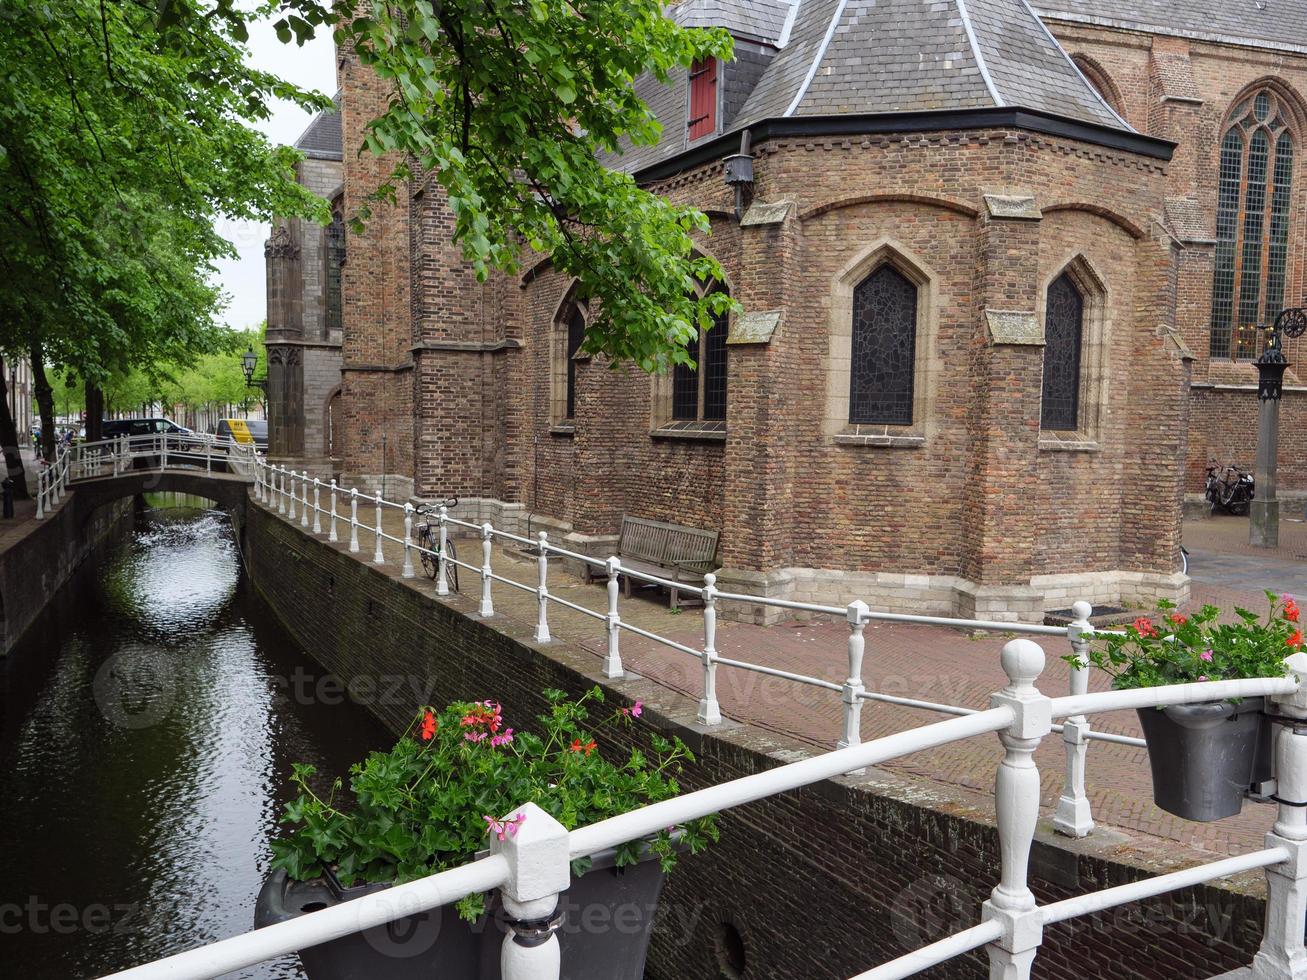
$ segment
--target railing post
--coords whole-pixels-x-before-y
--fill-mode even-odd
[[[321,486],[320,479],[315,477],[313,481],[313,519],[312,530],[314,534],[321,534],[321,524],[320,517],[321,513],[320,502],[320,492]]]
[[[603,664],[604,677],[613,678],[622,677],[624,672],[620,654],[620,618],[618,610],[618,601],[619,591],[618,578],[621,572],[620,559],[616,556],[612,556],[606,561],[607,577],[607,590],[608,606],[606,618],[607,630],[607,650]]]
[[[160,435],[160,450],[161,470],[166,470],[168,466],[168,434],[165,433]]]
[[[415,573],[412,558],[412,540],[413,506],[410,502],[406,502],[404,508],[404,529],[403,562],[401,574],[402,578],[413,578]]]
[[[491,595],[492,572],[491,563],[493,527],[488,521],[482,524],[482,555],[483,559],[481,571],[481,595],[479,613],[482,617],[490,617],[494,615],[493,605]]]
[[[215,447],[213,442],[206,440],[204,444],[206,461],[206,475],[211,475],[212,471],[212,458]]]
[[[289,521],[294,522],[297,518],[297,505],[299,492],[296,485],[299,478],[298,472],[290,469],[290,488],[287,517]]]
[[[44,503],[45,487],[45,470],[40,468],[42,459],[38,454],[37,461],[37,476],[36,507],[35,518],[39,520],[44,519],[45,513]]]
[[[308,527],[310,523],[309,514],[309,490],[308,475],[307,471],[302,471],[301,476],[302,506],[300,524],[304,527]]]
[[[704,606],[703,622],[704,630],[704,646],[702,656],[703,678],[702,696],[698,707],[697,718],[700,723],[706,725],[718,725],[722,720],[716,689],[717,654],[715,646],[717,591],[715,587],[716,577],[712,572],[704,575],[704,587],[702,595]]]
[[[1282,847],[1290,855],[1287,861],[1266,867],[1268,891],[1264,936],[1252,967],[1252,976],[1258,980],[1302,980],[1307,977],[1307,951],[1304,947],[1304,925],[1307,920],[1307,654],[1299,652],[1288,658],[1286,664],[1299,682],[1297,692],[1269,698],[1277,707],[1283,723],[1274,725],[1274,773],[1279,804],[1278,819],[1265,839],[1267,848]]]
[[[1005,644],[1001,656],[1002,666],[1009,679],[1008,686],[991,697],[991,708],[1010,707],[1013,718],[1011,725],[998,733],[1005,752],[996,776],[995,801],[1001,856],[1001,877],[990,898],[982,904],[982,921],[998,920],[1004,927],[1004,936],[988,945],[990,980],[1029,980],[1034,957],[1042,939],[1042,920],[1027,882],[1029,856],[1038,818],[1040,795],[1040,779],[1033,755],[1041,740],[1051,729],[1051,702],[1034,685],[1045,665],[1045,653],[1037,643],[1027,639],[1014,639]]]
[[[278,511],[281,515],[286,513],[286,468],[283,466],[274,468],[275,479],[279,475],[278,498]]]
[[[339,541],[337,529],[337,486],[336,481],[333,477],[330,484],[330,519],[328,537],[329,542],[335,542]]]
[[[490,836],[491,853],[501,854],[507,859],[510,875],[501,890],[502,910],[507,928],[501,948],[500,969],[503,980],[559,980],[561,964],[561,951],[556,933],[562,923],[562,916],[558,914],[558,895],[571,883],[567,831],[558,821],[533,803],[528,803],[503,819],[515,821],[513,832]]]
[[[382,498],[379,492],[375,495],[375,532],[374,536],[375,544],[374,549],[373,564],[379,565],[384,564],[382,517]]]
[[[360,551],[358,536],[358,503],[359,493],[357,487],[352,487],[350,493],[351,515],[350,519],[351,523],[351,533],[349,545],[349,552],[356,553]]]
[[[1053,828],[1061,834],[1075,838],[1082,838],[1090,834],[1094,826],[1090,804],[1085,792],[1086,758],[1089,740],[1090,723],[1082,713],[1068,718],[1064,721],[1063,738],[1066,755],[1066,773],[1064,789],[1059,799],[1053,821]],[[1093,631],[1089,621],[1092,611],[1091,603],[1080,601],[1072,605],[1073,621],[1068,625],[1067,632],[1077,664],[1070,670],[1070,694],[1074,696],[1085,694],[1088,688],[1089,668],[1088,651]]]
[[[444,596],[449,594],[447,574],[447,545],[448,541],[447,518],[447,507],[441,506],[439,510],[439,552],[437,558],[437,578],[436,587],[437,595]]]
[[[865,691],[862,675],[865,646],[864,630],[869,607],[860,599],[847,605],[846,618],[849,626],[848,653],[849,672],[841,693],[843,705],[843,734],[837,745],[838,749],[861,744],[860,725],[862,702],[861,694]]]
[[[538,618],[534,638],[536,642],[546,643],[551,641],[547,615],[548,598],[547,583],[548,562],[547,547],[547,532],[541,530],[538,534],[538,549],[539,553],[537,558],[538,576],[537,596],[538,600]]]

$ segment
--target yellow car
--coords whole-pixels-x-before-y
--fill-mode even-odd
[[[231,438],[237,443],[254,446],[260,452],[266,453],[268,446],[268,432],[267,421],[261,420],[232,418],[219,420],[215,429],[215,434],[219,439]]]

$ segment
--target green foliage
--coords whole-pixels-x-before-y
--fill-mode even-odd
[[[592,305],[582,350],[657,371],[673,362],[694,363],[686,346],[734,303],[720,291],[699,298],[694,286],[721,280],[718,262],[693,252],[693,235],[709,232],[707,216],[638,187],[631,176],[606,166],[602,156],[619,152],[624,143],[656,143],[661,127],[632,87],[636,77],[646,72],[665,82],[674,68],[708,56],[730,58],[733,44],[725,31],[688,30],[666,18],[660,0],[447,0],[443,2],[362,0],[336,30],[337,45],[353,49],[393,90],[390,108],[368,126],[366,149],[400,161],[373,199],[393,199],[398,182],[435,180],[445,189],[455,218],[453,237],[483,279],[493,269],[517,273],[523,263],[548,255],[555,269],[579,280],[578,295]],[[355,228],[369,216],[367,207],[355,217]]]
[[[508,726],[495,702],[455,703],[438,712],[428,707],[417,713],[413,727],[389,752],[375,752],[351,769],[349,806],[339,801],[344,785],[338,777],[323,796],[314,790],[315,768],[297,764],[292,778],[301,794],[287,806],[283,820],[295,830],[274,844],[274,865],[297,879],[311,878],[330,866],[343,883],[411,880],[464,864],[487,845],[488,835],[515,833],[520,816],[515,809],[532,801],[570,830],[678,795],[677,772],[693,755],[679,739],[668,740],[650,732],[647,752],[634,747],[624,761],[609,761],[595,738],[607,727],[633,725],[642,705],[616,710],[592,730],[586,727],[590,705],[604,701],[598,687],[572,702],[560,691],[545,691],[550,707],[535,731],[517,731]],[[671,827],[648,841],[627,843],[618,852],[617,865],[635,864],[645,847],[657,854],[665,871],[674,867],[679,846],[696,854],[719,836],[711,816],[679,828],[679,842],[674,844]],[[483,911],[483,895],[460,902],[460,911],[471,920]],[[574,863],[573,873],[584,873],[589,860]]]
[[[1237,623],[1219,623],[1221,609],[1210,604],[1187,616],[1176,612],[1175,604],[1165,600],[1158,604],[1157,618],[1139,617],[1119,635],[1112,635],[1088,655],[1092,664],[1112,675],[1114,688],[1126,689],[1205,681],[1283,676],[1286,672],[1285,658],[1303,648],[1303,635],[1299,626],[1300,611],[1295,599],[1266,592],[1270,609],[1264,618],[1248,610],[1236,607]],[[1075,666],[1074,655],[1063,658]]]
[[[272,97],[291,97],[307,108],[322,107],[328,101],[245,67],[243,47],[204,21],[160,29],[155,5],[132,0],[108,4],[95,0],[5,0],[0,31],[0,196],[7,214],[0,228],[0,346],[25,352],[42,346],[44,361],[101,384],[138,366],[187,362],[198,354],[222,350],[226,333],[215,321],[223,300],[208,278],[216,258],[235,254],[219,229],[229,219],[267,220],[276,212],[326,220],[326,206],[294,181],[295,151],[272,147],[247,123],[265,117]]]

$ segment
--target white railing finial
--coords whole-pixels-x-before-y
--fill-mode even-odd
[[[502,854],[508,861],[508,878],[500,891],[507,928],[501,949],[500,967],[503,980],[559,980],[562,955],[556,933],[562,921],[556,915],[560,893],[568,888],[570,881],[569,834],[560,823],[534,803],[527,803],[513,813],[504,815],[503,822],[513,826],[503,834],[490,834],[491,854]]]
[[[534,638],[536,642],[542,643],[552,642],[548,622],[547,610],[549,595],[547,587],[548,561],[548,549],[547,532],[543,531],[538,532],[537,543],[538,552],[537,559],[538,581],[537,585],[538,617]]]
[[[847,605],[846,618],[849,627],[848,650],[848,674],[841,693],[844,708],[843,733],[836,747],[844,748],[861,743],[860,730],[861,709],[865,687],[862,676],[865,642],[864,634],[866,619],[869,608],[865,602],[857,600]]]
[[[709,726],[720,724],[722,719],[716,688],[717,662],[718,658],[715,642],[716,636],[717,599],[716,574],[709,573],[704,576],[704,586],[702,596],[704,607],[704,645],[702,653],[703,685],[697,716],[700,723]]]
[[[1068,718],[1064,723],[1062,732],[1066,757],[1066,775],[1063,793],[1059,799],[1053,822],[1054,830],[1072,838],[1083,838],[1092,832],[1094,826],[1090,804],[1085,791],[1086,760],[1091,726],[1085,715],[1080,714]],[[1077,600],[1072,607],[1073,621],[1067,626],[1067,633],[1076,661],[1070,672],[1070,695],[1075,696],[1087,693],[1089,673],[1088,651],[1093,632],[1090,620],[1093,611],[1091,603]]]
[[[620,634],[621,622],[618,607],[619,585],[618,579],[622,569],[618,556],[611,556],[606,560],[608,609],[606,615],[607,633],[607,647],[603,665],[603,675],[609,679],[623,676],[624,672],[620,654]]]
[[[482,540],[481,595],[479,613],[481,617],[488,618],[494,616],[494,610],[491,591],[492,575],[491,559],[493,544],[493,527],[488,521],[481,526]]]

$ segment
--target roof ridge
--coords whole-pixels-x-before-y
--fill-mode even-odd
[[[793,114],[802,100],[811,84],[819,65],[824,58],[835,32],[847,6],[848,0],[838,0],[836,8],[823,39],[815,54],[812,62],[805,77],[792,101],[782,115],[788,117]]]
[[[991,75],[977,37],[966,5],[966,0],[955,0],[963,26],[980,74],[996,106],[1005,106],[1006,104]]]

